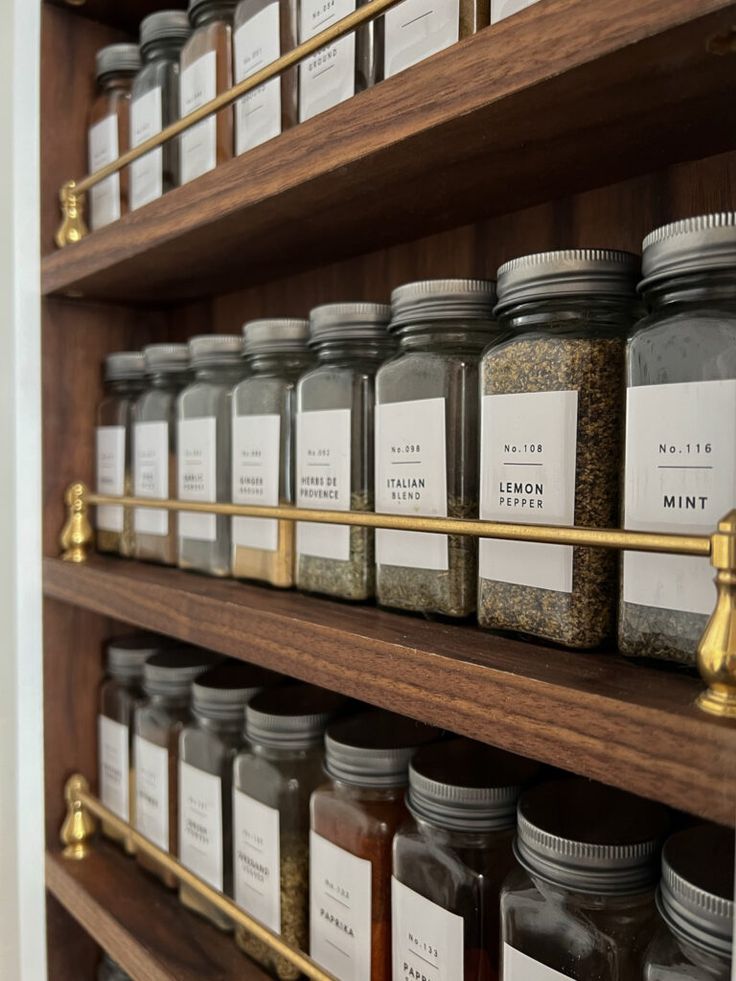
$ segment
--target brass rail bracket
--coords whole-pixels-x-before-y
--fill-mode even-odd
[[[80,241],[89,234],[84,218],[84,193],[78,190],[75,180],[70,180],[61,187],[59,194],[62,217],[62,222],[55,236],[55,244],[60,248]]]
[[[78,861],[86,858],[91,850],[90,840],[96,829],[95,821],[84,805],[82,795],[89,793],[89,784],[83,776],[76,774],[69,779],[65,786],[64,794],[67,807],[67,814],[61,829],[60,834],[64,858]]]
[[[86,561],[89,550],[93,542],[94,534],[88,515],[88,505],[87,500],[88,490],[85,484],[80,481],[69,486],[65,495],[65,503],[67,510],[67,518],[60,536],[60,542],[63,560],[75,563],[82,563]]]
[[[716,571],[717,603],[702,637],[698,649],[698,670],[709,688],[697,699],[700,709],[722,718],[736,719],[736,509],[732,511],[721,520],[712,538],[711,562]]]

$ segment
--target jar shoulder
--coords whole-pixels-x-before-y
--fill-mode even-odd
[[[287,410],[293,397],[296,385],[294,381],[275,375],[259,376],[255,375],[243,380],[232,391],[233,410],[235,415],[281,414]]]
[[[402,800],[381,801],[348,797],[327,786],[316,789],[311,798],[312,829],[328,838],[332,835],[324,833],[333,830],[337,837],[353,840],[366,839],[391,841],[398,826],[405,820],[406,811]]]
[[[146,64],[134,79],[131,91],[131,96],[133,101],[149,93],[157,88],[165,89],[171,85],[176,85],[178,81],[179,69],[178,61],[171,59],[157,59]]]

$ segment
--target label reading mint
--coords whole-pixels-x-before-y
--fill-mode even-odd
[[[101,426],[96,429],[96,453],[97,493],[114,496],[123,496],[125,488],[125,426]],[[122,533],[124,525],[124,510],[121,505],[98,506],[96,514],[96,529]]]
[[[338,410],[302,411],[297,414],[297,506],[310,509],[350,511],[351,451],[351,409]],[[302,522],[297,525],[297,554],[346,561],[350,558],[350,527],[327,524],[311,524]]]
[[[280,415],[275,414],[268,415],[234,416],[232,428],[232,501],[237,504],[276,506],[279,500]],[[233,540],[235,546],[272,551],[276,551],[278,544],[278,525],[275,519],[235,517],[232,524]]]
[[[624,516],[626,529],[688,534],[710,534],[723,515],[733,507],[736,484],[736,380],[649,385],[627,389],[627,407]],[[628,603],[705,615],[712,613],[714,598],[713,571],[707,558],[624,552],[623,599]]]
[[[351,34],[328,45],[300,63],[299,74],[300,121],[304,121],[352,97],[355,93],[355,33]],[[354,11],[356,7],[356,0],[303,0],[300,4],[299,34],[300,42],[306,41]]]
[[[134,741],[135,778],[136,794],[136,829],[152,842],[165,851],[169,851],[169,799],[168,776],[169,756],[167,750],[137,735]]]
[[[88,135],[88,158],[90,174],[117,160],[119,153],[118,130],[118,117],[114,113],[90,127]],[[119,173],[115,173],[97,184],[90,189],[90,222],[92,230],[96,230],[121,218],[120,177]]]
[[[180,761],[179,766],[179,845],[181,862],[191,871],[217,890],[222,891],[223,887],[222,799],[220,778]]]
[[[505,981],[564,981],[569,977],[529,957],[507,944],[504,944],[503,953],[503,964],[502,975]]]
[[[430,981],[457,981],[464,977],[464,923],[463,918],[426,899],[392,877],[392,917],[393,981],[416,981],[421,978]]]
[[[267,806],[234,788],[233,793],[233,861],[235,881],[235,900],[240,907],[276,933],[281,932],[281,905],[279,811]]]
[[[185,184],[216,167],[216,115],[211,115],[183,133],[180,138],[180,155],[181,183]],[[211,51],[197,59],[193,64],[181,71],[180,78],[180,102],[181,116],[184,117],[216,97],[216,83],[217,55],[215,51]]]
[[[130,197],[131,211],[163,196],[163,150],[159,146],[132,163],[130,171]],[[130,111],[131,145],[135,148],[162,131],[162,89],[157,87],[132,101]]]
[[[129,821],[129,728],[103,715],[98,715],[98,749],[100,798],[103,804],[124,821]]]
[[[216,417],[206,417],[198,419],[178,420],[178,488],[179,498],[185,501],[212,502],[216,501]],[[204,513],[180,512],[178,528],[180,538],[212,542],[216,541],[216,516]]]
[[[447,499],[445,413],[445,398],[428,399],[376,405],[375,469],[375,487],[376,511],[382,513],[447,517]],[[448,569],[448,553],[447,536],[434,533],[376,530],[376,559],[378,564],[443,571]]]
[[[273,2],[243,23],[234,34],[234,57],[235,81],[240,82],[256,73],[280,56],[279,2]],[[253,90],[236,103],[236,154],[240,154],[273,138],[281,133],[281,78],[275,78]]]
[[[545,392],[483,396],[482,400],[481,445],[480,518],[485,520],[534,524],[574,525],[575,493],[578,391]],[[482,579],[568,593],[572,590],[573,548],[568,546],[483,539],[479,549],[479,572]]]
[[[371,981],[371,928],[372,924],[371,903],[371,861],[358,858],[312,831],[310,835],[310,954],[315,961],[342,981]]]
[[[385,52],[386,78],[394,75],[457,42],[459,38],[459,0],[407,0],[385,14]]]
[[[133,435],[134,477],[134,496],[156,499],[166,499],[169,495],[169,428],[166,422],[135,423]],[[167,536],[169,529],[168,512],[161,509],[139,508],[134,511],[134,526],[136,533],[158,536]]]

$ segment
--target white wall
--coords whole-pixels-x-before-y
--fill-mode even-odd
[[[43,784],[41,632],[41,584],[40,343],[39,310],[38,96],[40,0],[0,0],[0,215],[0,977],[5,981],[41,981],[46,976],[43,874]]]

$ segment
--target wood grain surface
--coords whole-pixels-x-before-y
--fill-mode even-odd
[[[140,21],[150,13],[162,9],[187,8],[187,0],[84,0],[80,6],[74,6],[67,0],[46,0],[51,4],[65,9],[70,12],[81,15],[86,19],[95,20],[125,30],[129,33],[131,41],[137,39]]]

